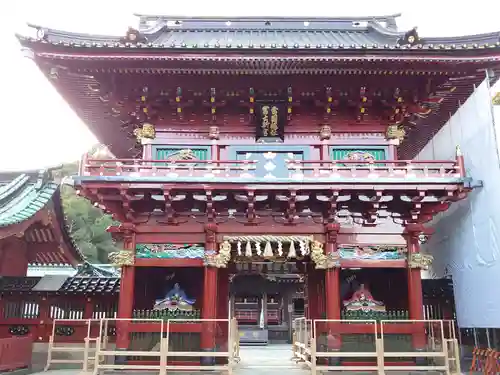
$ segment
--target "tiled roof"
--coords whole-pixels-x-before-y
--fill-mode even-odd
[[[110,294],[118,293],[120,288],[120,278],[116,277],[82,277],[77,276],[73,277],[69,277],[63,282],[51,284],[58,286],[53,290],[51,290],[45,285],[43,289],[37,288],[38,284],[42,282],[43,278],[41,277],[0,277],[0,292],[48,292],[65,293],[88,294]]]
[[[120,278],[116,277],[71,277],[73,278],[68,278],[59,290],[59,292],[76,293],[86,294],[93,293],[118,293],[120,286]]]
[[[60,186],[52,180],[51,170],[43,170],[20,173],[12,172],[0,173],[0,228],[18,224],[30,219],[41,210],[48,208],[56,215],[52,225],[58,225],[62,236],[62,241],[67,244],[67,248],[72,252],[71,257],[77,260],[83,259],[83,256],[73,242],[66,229],[60,193]]]
[[[27,38],[18,36],[22,43],[41,43],[65,47],[100,48],[118,48],[122,50],[137,51],[137,49],[187,49],[199,51],[208,50],[239,50],[243,51],[270,50],[360,50],[365,49],[384,50],[404,47],[411,50],[430,49],[475,49],[489,47],[494,48],[500,46],[500,32],[469,36],[448,38],[420,38],[409,46],[406,40],[407,33],[398,31],[396,27],[396,16],[356,18],[300,18],[198,17],[154,16],[141,16],[139,29],[136,38],[132,41],[124,36],[107,36],[65,32],[31,25],[39,30],[37,38]]]
[[[27,292],[31,291],[34,286],[41,280],[41,277],[0,277],[0,292]]]
[[[58,188],[58,185],[53,182],[47,180],[45,172],[41,172],[35,180],[28,174],[21,174],[13,180],[8,183],[3,183],[0,180],[0,227],[16,224],[24,221],[30,218],[47,205]]]

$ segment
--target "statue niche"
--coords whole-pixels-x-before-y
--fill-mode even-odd
[[[375,300],[369,290],[365,286],[364,284],[361,284],[359,288],[355,291],[350,299],[344,300],[343,305],[346,312],[360,311],[365,312],[377,312],[382,313],[386,312],[386,308],[383,302]]]
[[[178,310],[185,311],[192,311],[195,299],[189,299],[184,291],[180,286],[179,283],[175,283],[173,288],[166,294],[164,298],[156,300],[154,305],[153,310],[163,310],[174,311]]]

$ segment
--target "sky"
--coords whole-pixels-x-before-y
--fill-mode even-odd
[[[133,13],[194,16],[362,16],[402,13],[397,25],[402,31],[418,26],[420,36],[451,36],[500,31],[500,2],[493,0],[478,0],[461,3],[449,0],[427,0],[415,1],[371,0],[344,1],[310,0],[301,2],[290,0],[254,0],[250,1],[204,0],[167,1],[93,0],[76,1],[48,0],[18,0],[0,2],[0,33],[2,40],[0,64],[2,68],[0,96],[3,114],[0,124],[0,170],[37,169],[76,160],[96,142],[95,138],[40,72],[34,63],[23,55],[13,33],[33,35],[33,31],[26,27],[27,22],[48,27],[69,31],[116,35],[124,35],[128,26],[137,26],[137,21]]]

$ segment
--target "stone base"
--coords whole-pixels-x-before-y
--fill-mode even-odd
[[[204,366],[211,366],[215,365],[215,357],[201,357],[200,362],[201,365]],[[212,349],[201,349],[202,352],[214,352],[217,350],[214,348]]]

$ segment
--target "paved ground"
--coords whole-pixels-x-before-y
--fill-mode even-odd
[[[291,345],[272,345],[265,347],[240,347],[240,361],[235,368],[234,375],[307,375],[311,373],[305,368],[291,360],[292,354]],[[35,373],[41,375],[82,375],[79,370],[52,370],[47,372]],[[431,375],[438,374],[434,372],[410,372],[390,371],[386,375],[407,375],[411,374],[415,375],[420,374]],[[128,375],[135,374],[133,375],[155,374],[155,372],[131,372],[113,371],[106,374],[120,375],[124,374]],[[169,370],[168,375],[199,375],[203,374],[218,375],[217,373],[211,372],[192,372],[184,372],[177,374]],[[333,375],[376,374],[375,372],[328,372]]]

